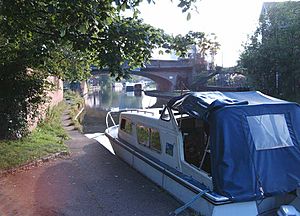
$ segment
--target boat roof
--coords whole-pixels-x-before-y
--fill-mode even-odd
[[[122,115],[126,115],[125,116],[129,114],[130,115],[135,115],[142,116],[140,115],[150,118],[159,119],[160,117],[160,112],[161,108],[150,108],[146,109],[138,109],[126,110],[126,111],[122,113]]]
[[[188,114],[193,117],[200,118],[206,120],[210,112],[214,111],[221,108],[231,106],[239,106],[243,107],[248,106],[261,106],[269,104],[290,104],[291,102],[286,101],[266,95],[258,91],[238,92],[227,92],[211,91],[209,92],[192,92],[176,97],[172,98],[168,103],[169,107],[174,110],[178,110],[179,112]]]

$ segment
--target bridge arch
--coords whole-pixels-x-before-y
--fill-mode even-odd
[[[146,77],[156,82],[157,86],[157,90],[162,91],[171,91],[175,89],[180,89],[180,84],[183,82],[188,87],[192,76],[193,68],[189,61],[185,60],[177,60],[179,61],[171,60],[151,60],[149,64],[147,64],[145,68],[140,68],[136,70],[130,72],[130,74],[140,76]],[[107,73],[110,72],[107,70],[100,70],[92,68],[92,75]]]
[[[163,78],[160,76],[153,75],[148,73],[140,72],[142,73],[130,72],[131,75],[139,76],[148,78],[152,80],[156,83],[156,89],[160,91],[168,91],[173,89],[173,84],[172,80],[167,79]]]

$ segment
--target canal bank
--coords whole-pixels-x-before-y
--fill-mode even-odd
[[[0,215],[56,215],[77,216],[93,215],[97,216],[102,215],[114,216],[139,215],[153,215],[164,216],[181,205],[172,197],[133,169],[106,149],[95,140],[88,138],[70,126],[69,117],[65,115],[64,120],[64,125],[71,138],[67,143],[70,148],[71,155],[69,159],[58,159],[45,164],[39,167],[36,167],[31,170],[0,178]],[[100,142],[103,141],[100,135]]]

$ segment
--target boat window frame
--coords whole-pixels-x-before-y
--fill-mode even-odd
[[[141,123],[137,122],[139,123],[136,123],[136,136],[138,144],[142,146],[146,147],[151,150],[157,153],[161,154],[162,152],[162,143],[160,137],[160,132],[157,128],[149,126],[144,125],[146,124]],[[141,127],[146,128],[148,133],[147,142],[145,143],[141,143],[139,140],[139,136],[138,138],[139,132],[139,128]],[[152,144],[151,146],[152,140],[152,136],[153,130],[157,132],[159,135],[159,143],[160,149],[154,148]]]
[[[160,119],[167,122],[171,121],[172,118],[171,115],[172,112],[168,106],[164,106],[160,116]],[[166,111],[168,111],[168,117],[167,120],[164,116]]]
[[[136,123],[136,136],[138,144],[144,146],[149,147],[150,143],[150,132],[149,127],[145,126],[145,125],[140,123]],[[147,129],[148,134],[147,141],[146,143],[141,143],[139,139],[139,128],[143,128],[142,127]]]
[[[160,137],[160,133],[158,129],[156,128],[150,127],[149,130],[150,135],[149,138],[149,147],[150,149],[155,151],[159,153],[163,152],[162,151],[162,147]],[[152,144],[152,135],[153,131],[157,131],[155,132],[158,133],[158,137],[159,145],[160,148],[158,149],[151,146],[154,146],[150,144]]]
[[[133,133],[133,125],[134,125],[132,121],[132,120],[129,119],[125,117],[121,117],[120,130],[126,133],[127,134],[132,135]],[[129,133],[126,129],[125,131],[126,127],[127,124],[130,124],[131,130],[130,128],[130,132]],[[122,127],[122,121],[125,120],[125,124],[123,130]]]

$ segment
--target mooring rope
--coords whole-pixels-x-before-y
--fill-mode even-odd
[[[178,208],[172,212],[169,213],[169,216],[176,216],[186,209],[187,208],[194,202],[201,197],[207,192],[208,192],[208,190],[204,190],[199,193],[188,202],[182,206]]]

